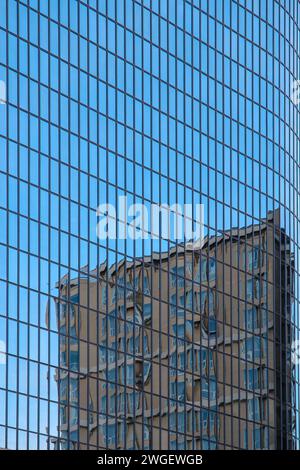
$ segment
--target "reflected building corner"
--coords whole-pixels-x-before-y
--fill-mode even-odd
[[[205,238],[200,248],[193,250],[178,244],[166,252],[129,260],[125,259],[109,267],[105,262],[95,270],[84,269],[81,276],[76,279],[63,278],[57,286],[56,310],[60,342],[60,364],[55,377],[58,386],[60,406],[60,448],[175,449],[261,449],[294,448],[295,422],[295,378],[290,356],[294,322],[292,316],[294,297],[294,258],[289,238],[280,227],[279,210],[269,213],[264,221],[241,228],[233,228],[219,235]]]

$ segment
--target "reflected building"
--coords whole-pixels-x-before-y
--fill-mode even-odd
[[[56,300],[60,347],[60,366],[56,373],[60,404],[60,447],[65,448],[158,449],[263,449],[292,448],[295,429],[295,403],[292,396],[295,380],[288,356],[293,335],[291,312],[293,297],[294,260],[288,237],[279,230],[279,211],[274,211],[263,222],[238,229],[234,228],[218,236],[204,239],[199,248],[191,249],[178,245],[165,252],[129,261],[125,259],[109,267],[105,264],[73,280],[66,276],[58,284],[59,295]]]

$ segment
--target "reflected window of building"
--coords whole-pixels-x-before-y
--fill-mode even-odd
[[[186,260],[186,273],[189,278],[192,278],[193,276],[193,264],[191,260]]]
[[[216,278],[216,262],[215,258],[209,257],[207,264],[208,266],[208,280],[210,281],[214,281]]]
[[[179,436],[176,438],[175,436],[174,440],[171,440],[170,443],[170,450],[186,450],[186,441],[183,436]]]
[[[138,291],[139,289],[139,273],[137,272],[136,271],[133,279],[133,285],[135,290]]]
[[[101,291],[101,299],[102,307],[106,307],[107,303],[107,286],[105,283],[103,286],[102,284]]]
[[[210,438],[216,438],[218,434],[218,416],[216,412],[210,411],[209,414],[209,432]]]
[[[243,437],[243,447],[244,449],[248,449],[248,433],[247,424],[244,428]]]
[[[147,295],[150,295],[150,285],[147,273],[148,272],[144,272],[143,281],[143,293]]]
[[[177,305],[177,297],[176,293],[172,295],[171,296],[171,303],[170,308],[171,316],[175,316],[176,315]]]
[[[61,301],[58,301],[56,304],[57,316],[59,319],[59,325],[61,325],[65,324],[66,320],[66,303]]]
[[[72,431],[70,432],[66,431],[62,431],[61,434],[60,442],[60,446],[61,450],[71,450],[75,449],[78,441],[78,431]]]
[[[258,311],[256,307],[253,307],[245,309],[244,314],[244,326],[247,331],[253,331],[258,328]]]
[[[107,328],[106,321],[106,317],[102,316],[101,321],[101,334],[102,336],[106,336],[106,326]]]
[[[261,371],[258,367],[256,367],[252,368],[244,369],[244,385],[246,389],[253,390],[258,389],[260,386],[260,377],[259,375]]]
[[[209,317],[208,329],[208,333],[211,334],[215,334],[217,330],[217,321],[214,315],[213,315]]]
[[[185,382],[183,381],[177,381],[175,382],[171,382],[170,385],[170,399],[180,401],[184,401],[185,399]]]
[[[122,276],[117,276],[116,281],[117,279],[117,287],[120,287],[121,288],[120,291],[123,292],[125,285],[124,281],[124,277]]]
[[[177,309],[175,314],[177,321],[177,322],[181,320],[184,321],[184,320],[186,316],[186,312],[185,311],[181,309]]]
[[[70,378],[70,402],[73,404],[78,403],[79,395],[79,382],[77,378]]]
[[[193,310],[195,304],[194,299],[194,290],[189,290],[186,295],[186,306],[189,310]]]
[[[91,393],[89,396],[89,403],[88,418],[88,422],[90,425],[93,424],[94,416],[94,407]]]
[[[127,341],[127,351],[132,354],[139,353],[140,349],[140,340],[139,336],[131,336]]]
[[[76,319],[75,308],[74,306],[71,302],[68,306],[68,311],[70,323],[72,326],[73,322],[74,324]],[[74,298],[72,296],[71,301],[74,302]],[[77,295],[76,298],[77,300]]]
[[[100,365],[103,364],[105,364],[106,360],[106,351],[107,351],[105,346],[101,345],[99,345],[99,361]]]
[[[261,449],[261,429],[255,427],[252,432],[253,449],[258,450],[256,449]]]
[[[202,255],[200,258],[198,266],[198,272],[196,276],[196,280],[199,282],[207,282],[207,259],[206,257]]]
[[[205,314],[205,313],[210,316],[214,316],[216,312],[215,313],[216,307],[216,300],[215,296],[216,294],[214,290],[210,289],[205,289],[198,293],[200,312],[201,314]]]
[[[201,374],[207,374],[207,356],[208,352],[207,349],[202,348],[202,349],[198,351],[200,356],[201,364]]]
[[[178,362],[177,355],[175,352],[171,354],[170,359],[169,365],[170,369],[169,370],[169,374],[173,376],[176,376],[177,370],[177,364]]]
[[[201,380],[201,385],[202,395],[201,393],[202,398],[206,399],[215,400],[216,398],[216,379],[212,377],[208,379],[206,377],[202,377]]]
[[[252,277],[251,279],[247,279],[246,286],[246,297],[249,302],[260,301],[265,300],[267,295],[267,282],[265,278],[266,277],[255,276],[257,277]]]
[[[214,357],[214,355],[213,351],[209,350],[208,353],[209,360],[208,367],[209,365],[208,375],[210,376],[215,375]]]
[[[147,355],[150,351],[149,346],[149,340],[148,335],[145,331],[143,337],[143,353]],[[141,352],[140,349],[139,352]]]
[[[115,384],[116,380],[116,369],[114,368],[109,368],[106,372],[107,378],[107,382],[108,380],[109,384],[108,386],[112,389],[114,389]]]
[[[126,447],[128,450],[134,450],[136,447],[136,443],[134,430],[134,426],[130,426],[127,430],[127,434],[126,436],[127,440]]]
[[[216,292],[211,289],[201,291],[198,295],[200,308],[200,313],[204,316],[203,321],[204,319],[204,326],[206,331],[210,334],[215,334],[217,329],[216,312]]]
[[[112,424],[108,424],[105,426],[104,427],[103,431],[103,435],[106,436],[106,445],[110,447],[115,447],[116,441],[116,424],[114,423]]]
[[[60,417],[61,425],[65,425],[67,422],[67,407],[65,406],[61,406],[60,409]]]
[[[150,435],[150,431],[148,426],[144,421],[143,428],[143,433],[144,441],[149,441]],[[146,421],[147,423],[147,420]]]
[[[177,288],[182,288],[184,287],[185,279],[185,271],[184,266],[180,266],[178,267],[176,266],[171,269],[171,285],[174,289],[177,285]]]
[[[186,321],[185,323],[181,324],[173,324],[172,326],[174,337],[173,336],[173,341],[174,345],[183,346],[184,342],[184,339],[189,337],[190,339],[192,336],[192,325],[191,321]]]
[[[124,413],[125,411],[125,394],[124,392],[120,392],[118,395],[117,401],[118,405],[118,412],[120,413]]]
[[[262,358],[264,356],[265,350],[265,338],[264,338],[254,335],[250,337],[245,339],[242,343],[242,357],[246,358],[246,359],[251,361]]]
[[[144,382],[146,382],[149,377],[151,369],[151,362],[147,361],[144,361],[143,364],[143,372]]]
[[[216,262],[215,258],[211,256],[207,258],[204,254],[200,258],[198,265],[198,271],[196,275],[196,280],[197,282],[201,282],[214,281],[216,278]]]
[[[253,430],[252,431],[252,449],[255,450],[264,449],[268,449],[269,447],[268,432],[268,428],[264,426],[259,426],[255,425]]]
[[[243,256],[244,260],[243,267],[249,271],[251,272],[252,271],[260,268],[263,264],[263,254],[261,249],[259,245],[251,247],[247,245],[244,250]]]
[[[108,363],[110,364],[115,363],[116,359],[116,342],[112,342],[110,346],[107,350],[107,355]]]
[[[71,325],[69,329],[69,339],[70,345],[74,345],[78,344],[77,332],[76,329],[75,325]]]
[[[74,371],[78,371],[79,369],[79,351],[74,351],[70,350],[69,355],[69,368]]]
[[[59,336],[60,346],[63,347],[66,345],[66,326],[64,325],[60,328],[59,332]]]
[[[251,278],[252,279],[247,279],[246,284],[246,297],[248,301],[254,301],[254,300],[256,297],[255,283],[255,279]]]
[[[259,421],[264,418],[263,417],[263,406],[262,399],[257,397],[248,400],[248,419],[251,420],[255,421]]]
[[[69,421],[70,419],[70,426],[78,424],[78,413],[79,411],[77,407],[70,406],[69,408],[70,416]]]
[[[186,305],[186,293],[185,293],[179,297],[179,304],[181,307],[185,307]]]
[[[253,306],[254,307],[249,307],[244,310],[244,326],[246,331],[250,331],[252,332],[257,329],[260,328],[265,328],[267,325],[268,311],[264,308],[260,308]]]
[[[135,381],[134,364],[127,364],[126,367],[126,384],[132,386],[134,385]],[[123,382],[125,385],[125,374],[124,377],[124,382]],[[125,373],[125,368],[123,368],[123,369]]]
[[[116,332],[116,318],[113,316],[109,316],[108,320],[109,322],[109,328],[110,336],[115,336]]]
[[[198,294],[199,300],[199,304],[200,312],[203,316],[204,313],[204,310],[206,305],[207,297],[207,290],[203,290]]]
[[[145,303],[143,304],[142,315],[143,321],[146,322],[151,319],[152,315],[152,304],[150,303]]]
[[[68,399],[67,393],[68,387],[68,379],[69,378],[65,377],[60,380],[59,384],[60,398],[60,402],[64,404],[66,404]]]
[[[268,325],[268,310],[265,308],[261,308],[260,311],[260,327],[263,328],[267,327]]]
[[[122,305],[119,305],[118,308],[118,313],[117,317],[120,319],[124,320],[126,316],[126,303]],[[122,323],[120,320],[118,329],[120,332],[121,328],[121,325],[123,325],[123,321]]]
[[[118,359],[120,359],[124,356],[123,355],[122,353],[126,351],[125,342],[125,337],[123,336],[119,338],[118,339]]]
[[[269,449],[269,434],[270,436],[269,428],[265,426],[261,428],[263,429],[262,430],[263,440],[262,438],[263,444],[263,448],[265,449]]]
[[[177,365],[178,369],[177,371],[177,375],[182,374],[184,373],[186,362],[186,356],[184,351],[177,355],[178,359]]]
[[[66,351],[61,351],[60,354],[60,365],[61,367],[65,367],[67,366]]]
[[[106,414],[107,404],[107,390],[106,383],[102,383],[100,387],[101,392],[100,405],[100,413],[104,415]]]
[[[115,285],[113,285],[110,290],[111,294],[111,301],[110,303],[114,305],[115,304],[117,299],[116,294],[116,289]]]
[[[265,275],[261,278],[260,289],[260,296],[259,294],[260,299],[265,301],[267,300],[268,288],[268,282],[266,278],[267,274],[263,274]]]
[[[208,436],[208,411],[206,410],[202,410],[200,413],[201,427],[202,435],[204,436]]]
[[[130,294],[131,292],[131,286],[128,280],[125,285],[124,277],[122,276],[117,278],[117,284],[115,287],[115,291],[117,291],[117,300],[121,300],[124,299],[125,293],[125,288],[126,290],[126,294],[127,298]]]
[[[130,414],[134,414],[139,408],[140,400],[140,393],[135,391],[133,391],[127,393],[127,400],[128,410]]]
[[[185,414],[182,412],[177,413],[173,412],[169,415],[169,418],[170,430],[175,431],[179,433],[184,433],[185,423]]]
[[[112,391],[115,393],[111,393],[109,397],[109,413],[112,415],[116,414],[115,413],[116,399],[116,395],[115,390]]]

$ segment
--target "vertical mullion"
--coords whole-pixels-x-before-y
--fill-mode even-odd
[[[77,265],[78,281],[79,303],[82,306],[81,297],[81,290],[82,288],[80,267],[81,261],[81,212],[80,208],[81,194],[81,177],[82,173],[81,171],[82,151],[81,128],[81,110],[80,106],[82,93],[81,88],[81,41],[80,43],[81,35],[80,12],[81,5],[79,1],[77,4],[77,17],[78,39],[77,64],[78,64],[78,144],[79,148],[78,163],[79,165],[78,170],[78,202],[79,200],[78,209],[78,267]],[[81,393],[81,385],[80,381],[81,377],[80,370],[75,381],[78,389],[77,412],[76,411],[78,422],[77,427],[78,431],[77,440],[80,446],[84,441],[80,439],[80,415],[82,394]],[[77,320],[78,334],[78,354],[80,358],[81,347],[80,316],[80,307],[78,307],[78,316]],[[70,340],[68,343],[68,355],[70,358]],[[70,433],[69,431],[68,440],[68,447],[70,447]],[[68,290],[70,289],[70,273],[69,275]],[[70,405],[69,407],[69,417],[70,415]],[[69,296],[70,292],[68,292],[68,300]],[[87,283],[87,289],[88,287],[88,281]],[[69,386],[70,388],[70,381]]]
[[[30,296],[30,291],[28,288],[27,297],[27,309],[28,315],[27,319],[28,323],[27,334],[27,347],[28,369],[27,394],[27,421],[26,425],[27,429],[27,449],[31,448],[30,447],[29,431],[30,429],[30,397],[29,399],[30,391],[30,371],[31,369],[30,352],[30,305],[31,301]],[[30,228],[31,219],[30,214],[30,184],[28,184],[28,195],[27,199],[28,211],[28,251],[30,252],[31,229]],[[28,177],[28,183],[31,179],[30,162],[30,151],[31,131],[30,124],[28,127],[28,151],[27,155],[28,161],[27,173]],[[28,80],[28,98],[29,110],[31,101],[30,80]],[[30,271],[29,260],[27,260],[27,279],[30,280]],[[30,70],[30,65],[31,61],[30,57],[29,48],[28,49],[28,54],[27,58],[28,62],[28,70]],[[28,17],[28,32],[30,23],[29,20],[29,14]],[[39,22],[39,14],[37,14],[38,20]]]
[[[168,309],[167,332],[167,355],[168,359],[167,366],[167,373],[168,381],[167,392],[167,396],[170,397],[170,389],[171,377],[175,374],[173,369],[170,370],[170,364],[172,367],[172,363],[170,353],[172,345],[170,349],[170,335],[169,335],[171,324],[170,317],[172,308],[176,308],[170,304],[170,300],[172,300],[171,294],[170,283],[170,248],[171,244],[169,238],[168,242],[167,253],[168,253],[167,270],[167,295],[168,303],[167,307]],[[167,155],[167,201],[168,207],[170,204],[170,150],[169,146],[170,138],[169,120],[168,118]],[[167,97],[167,113],[169,118],[170,113],[169,86],[170,73],[169,66],[169,61],[167,64],[167,88],[168,92]],[[168,442],[167,440],[168,449],[170,449],[170,400],[168,400],[168,405],[167,409],[168,415],[166,426],[168,430]],[[169,52],[169,26],[170,28],[169,19],[169,10],[170,2],[171,1],[167,0],[167,49]]]
[[[38,289],[37,295],[38,299],[38,322],[37,361],[38,359],[37,368],[38,369],[37,378],[38,381],[37,388],[37,448],[39,451],[40,445],[40,349],[41,345],[40,338],[41,334],[40,325],[40,312],[41,298],[40,294],[41,288],[40,280],[41,274],[40,263],[38,263],[38,268],[37,273],[38,279],[37,283]],[[40,113],[41,109],[41,85],[40,68],[41,62],[39,53],[38,58],[38,151],[40,154],[41,148],[41,117]],[[38,223],[40,228],[41,207],[40,201],[41,197],[40,182],[41,179],[40,174],[41,171],[40,158],[38,158],[38,191],[37,189],[38,199],[37,203],[38,205]],[[38,260],[40,260],[41,250],[40,235],[40,231],[38,234]],[[40,20],[38,23],[38,43],[40,49]],[[40,0],[38,0],[38,9],[40,12]]]
[[[96,255],[97,259],[96,268],[97,275],[96,282],[97,289],[96,296],[96,327],[97,331],[96,336],[96,348],[97,354],[96,365],[97,369],[96,376],[96,391],[95,395],[96,409],[96,449],[100,449],[100,444],[99,439],[100,435],[99,430],[100,426],[99,421],[100,411],[101,409],[99,389],[102,384],[99,373],[100,365],[100,347],[100,325],[99,318],[103,319],[103,313],[100,314],[100,300],[103,300],[99,295],[102,286],[100,282],[100,243],[97,243]],[[97,171],[96,169],[97,177],[97,191],[96,195],[97,201],[96,207],[98,208],[100,201],[100,195],[99,186],[100,176],[99,149],[100,145],[99,136],[99,130],[100,122],[99,115],[100,111],[99,106],[99,82],[97,82],[96,94],[97,110],[97,136],[96,140],[97,150]],[[100,78],[99,51],[100,36],[99,31],[99,0],[96,0],[96,36],[97,48],[96,71],[97,77]]]
[[[61,332],[61,310],[63,307],[61,300],[63,289],[61,282],[61,245],[60,230],[60,226],[58,223],[58,269],[59,289],[57,303],[57,308],[58,340],[58,359],[57,380],[59,385],[58,388],[58,425],[60,437],[62,436],[62,421],[61,406],[62,384],[62,375],[60,358]],[[58,159],[57,163],[58,169],[58,179],[59,195],[60,193],[60,170],[59,161],[61,153],[60,150],[60,137],[58,140]],[[58,63],[58,96],[59,98],[61,75],[61,71],[60,60]],[[60,57],[60,27],[58,25],[58,54]],[[58,198],[58,221],[60,221],[61,208],[60,205],[60,198]],[[60,100],[58,100],[58,123],[60,123]],[[60,9],[58,9],[58,24],[60,25],[60,13]],[[68,405],[68,397],[66,400],[66,408]],[[67,391],[69,388],[69,382],[66,389]],[[63,443],[62,438],[58,442]],[[66,409],[66,411],[66,417],[68,414]],[[50,176],[52,173],[50,171]],[[65,380],[68,382],[68,379]],[[67,335],[66,340],[67,342]],[[51,191],[51,185],[50,188]]]
[[[9,156],[9,108],[10,95],[9,76],[8,62],[9,52],[9,36],[8,29],[9,7],[8,0],[6,0],[6,60],[7,64],[6,71],[6,133],[7,136],[6,141],[6,190],[7,212],[6,239],[7,244],[6,253],[6,271],[7,275],[6,288],[6,307],[7,311],[6,316],[6,359],[5,382],[6,387],[5,394],[5,406],[6,404],[5,413],[5,448],[8,448],[8,403],[9,399],[8,388],[9,356],[9,321],[8,317],[9,297],[9,259],[10,255],[9,244],[9,228],[10,224],[9,209]]]
[[[91,205],[90,184],[90,164],[91,154],[90,149],[91,145],[90,138],[90,68],[90,33],[89,29],[90,21],[90,7],[88,3],[86,7],[87,13],[87,71],[88,75],[87,80],[87,135],[88,139],[87,146],[87,186],[88,184],[87,193],[87,223],[88,227],[87,236],[87,275],[86,279],[87,291],[87,311],[86,309],[87,317],[87,384],[86,388],[87,390],[86,409],[85,411],[79,402],[79,416],[78,425],[80,431],[80,419],[81,409],[86,416],[87,424],[87,450],[90,450],[90,378],[91,374],[90,365],[90,316],[91,313],[90,308],[90,302],[92,282],[91,280],[90,259],[91,250],[90,249],[91,242],[90,237],[90,209]],[[79,324],[79,317],[78,322]]]
[[[136,341],[135,332],[136,323],[135,318],[135,308],[134,306],[133,315],[132,333],[133,343],[132,359],[133,377],[133,391],[132,389],[133,398],[132,403],[133,401],[133,440],[134,444],[133,447],[136,448],[136,392],[135,369],[136,365],[135,346],[135,339]],[[136,169],[135,152],[136,148],[135,144],[136,128],[136,122],[135,103],[133,103],[133,157],[133,203],[136,204],[136,179],[135,177]],[[136,6],[135,2],[132,2],[132,13],[133,35],[133,96],[137,95],[136,94],[136,84],[135,75],[136,59],[135,36],[135,10]],[[133,244],[133,258],[135,261],[136,251],[136,242],[134,239]],[[126,273],[126,267],[127,253],[126,251],[125,260],[125,266],[124,268]],[[126,274],[124,276],[125,286],[125,296],[126,294]],[[136,230],[134,233],[136,234]]]
[[[50,375],[51,367],[50,369],[51,359],[51,335],[52,323],[51,306],[50,302],[52,301],[51,294],[51,261],[50,263],[51,255],[51,227],[49,222],[47,225],[47,233],[48,251],[47,255],[48,259],[48,267],[47,271],[49,282],[47,292],[48,327],[49,329],[48,335],[47,360],[48,360],[47,367],[47,381],[48,379],[47,388],[47,421],[48,425],[47,440],[47,450],[50,450],[50,440],[52,419],[55,423],[55,418],[51,418],[50,408],[51,410],[51,398]],[[48,214],[51,215],[51,159],[52,149],[50,125],[49,123],[48,128],[49,156],[48,154],[48,190],[47,194],[48,202]],[[48,90],[48,98],[47,102],[49,122],[51,118],[51,97],[50,90]],[[48,59],[48,80],[49,88],[51,88],[51,62],[49,57]],[[48,41],[49,47],[51,47],[50,36],[50,27],[48,30]],[[59,436],[58,436],[55,442],[56,448],[59,448]],[[48,14],[50,18],[50,3],[48,6]],[[59,394],[58,393],[57,406],[59,410]],[[59,435],[59,424],[57,423],[57,431]],[[30,38],[30,30],[28,30],[28,38]],[[30,10],[28,8],[28,18],[30,14]],[[58,350],[59,348],[59,334],[58,336]],[[59,418],[59,411],[57,412],[57,418]],[[58,358],[58,365],[60,365],[59,360]]]
[[[109,392],[108,373],[108,317],[108,297],[109,287],[108,283],[109,271],[109,249],[108,247],[109,243],[107,238],[106,240],[106,280],[105,284],[106,292],[106,303],[105,310],[106,308],[105,316],[106,320],[105,324],[106,328],[106,334],[105,338],[106,344],[106,365],[105,369],[106,373],[105,379],[106,383],[106,407],[105,430],[106,436],[105,443],[105,447],[108,448],[108,441],[107,437],[108,433],[108,410],[109,412],[108,403]],[[108,47],[108,0],[105,0],[105,24],[106,46],[106,65],[105,63],[106,71],[106,104],[105,108],[106,110],[106,114],[108,114],[108,89],[109,91],[108,82],[108,57],[109,57],[107,49]],[[106,166],[106,201],[109,202],[109,188],[108,184],[109,178],[109,165],[108,142],[108,128],[107,115],[106,117],[106,150],[105,148],[107,165]],[[114,286],[116,294],[117,294],[117,290],[116,286]]]
[[[18,184],[17,191],[17,226],[18,230],[17,235],[17,284],[16,288],[17,290],[17,307],[17,350],[16,385],[16,449],[19,450],[19,397],[20,399],[19,390],[19,375],[20,371],[19,367],[20,351],[20,297],[19,293],[20,277],[20,188]],[[17,111],[18,115],[17,132],[17,137],[18,145],[17,149],[18,163],[18,170],[17,175],[19,179],[19,172],[20,148],[19,144],[20,140],[20,100],[19,73],[17,79]],[[19,5],[17,5],[17,52],[17,70],[19,71],[20,67],[19,66]]]
[[[150,104],[150,135],[152,135],[153,127],[153,112],[152,108],[153,90],[153,46],[151,40],[150,45]],[[150,405],[151,427],[152,447],[153,445],[153,434],[156,433],[156,424],[154,424],[153,391],[153,379],[151,379],[150,386]],[[153,313],[152,311],[150,338],[151,364],[151,369],[154,369],[153,352],[154,341],[153,334],[153,326],[154,322]],[[150,201],[152,204],[153,196],[153,173],[151,170],[150,179]],[[152,170],[153,164],[153,138],[150,141],[150,165]],[[150,20],[150,37],[152,38],[153,25],[152,24],[153,13],[151,7],[149,16]],[[153,240],[151,236],[150,247],[150,251],[153,262]],[[143,262],[141,271],[142,273],[142,287],[144,280],[144,264]],[[150,271],[151,273],[151,280],[153,280],[153,263],[151,263]],[[151,295],[151,304],[153,307],[153,299]],[[151,224],[154,223],[153,219],[152,217]],[[157,448],[160,448],[159,443]],[[152,283],[152,289],[153,287],[153,281]],[[159,277],[159,271],[158,274]]]

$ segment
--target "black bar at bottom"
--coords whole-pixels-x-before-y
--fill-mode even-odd
[[[292,465],[298,464],[300,455],[299,451],[248,451],[241,450],[227,451],[144,451],[106,451],[104,450],[96,451],[22,451],[4,450],[0,452],[0,467],[4,463],[12,465],[14,464],[19,465],[29,464],[48,465],[64,464],[86,468],[87,466],[98,468],[117,465],[120,468],[133,468],[157,465],[172,465],[207,466],[220,465],[224,468],[226,465],[239,464],[242,466],[254,466],[260,464],[265,464],[269,466],[273,464]]]

